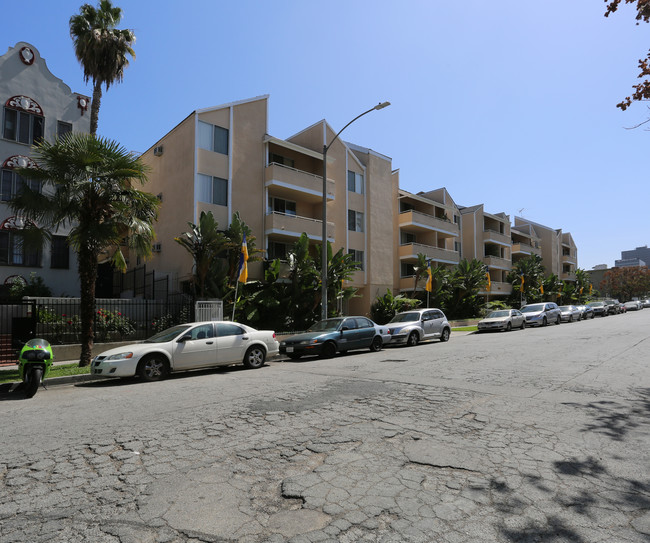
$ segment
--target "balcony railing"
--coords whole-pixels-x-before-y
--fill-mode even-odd
[[[279,196],[284,196],[315,203],[322,200],[322,176],[274,163],[270,163],[265,170],[265,186],[275,188],[274,192]],[[328,179],[327,184],[327,190],[328,200],[333,200],[335,196],[335,184],[333,180]]]
[[[562,272],[560,275],[560,279],[564,281],[576,281],[576,276],[575,272]]]
[[[541,249],[528,244],[522,243],[514,243],[512,246],[512,255],[519,254],[523,254],[528,255],[533,254],[541,256]]]
[[[512,240],[510,236],[506,235],[494,230],[488,229],[484,229],[484,241],[491,241],[503,245],[508,245],[508,246],[512,245]]]
[[[425,254],[427,258],[437,262],[453,264],[458,264],[460,260],[459,252],[416,243],[408,243],[399,246],[399,254],[400,260],[417,259],[417,254],[421,253]]]
[[[429,231],[435,231],[444,234],[448,237],[455,236],[459,236],[459,226],[449,221],[427,214],[412,210],[401,212],[399,216],[399,227],[407,227],[412,230]]]
[[[577,258],[573,256],[569,255],[562,255],[562,263],[577,265]]]
[[[490,267],[492,267],[500,269],[509,270],[512,268],[512,264],[511,260],[506,259],[498,257],[486,255],[483,259],[483,262]]]
[[[322,221],[318,219],[293,215],[277,212],[273,212],[266,215],[266,224],[265,233],[267,236],[272,235],[276,235],[280,237],[297,238],[304,232],[310,239],[321,240],[322,236]],[[335,227],[334,223],[328,221],[327,226],[327,236],[330,241],[334,241],[335,231]]]
[[[487,287],[480,291],[480,294],[485,295],[507,295],[512,293],[512,284],[505,282],[500,282],[492,281],[490,287],[490,291],[487,291]]]

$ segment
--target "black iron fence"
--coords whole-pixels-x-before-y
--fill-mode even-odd
[[[146,339],[155,333],[175,324],[194,320],[194,302],[188,295],[170,296],[165,300],[119,299],[97,299],[95,309],[95,342],[104,342]],[[21,317],[33,323],[32,337],[41,337],[53,344],[75,344],[80,342],[81,325],[80,320],[80,298],[24,298],[22,302],[6,306],[14,308],[5,311],[19,312]],[[2,318],[3,327],[8,329],[7,334],[12,334],[10,328],[15,328],[15,320],[11,323]]]

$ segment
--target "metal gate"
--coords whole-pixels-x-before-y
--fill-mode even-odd
[[[223,304],[222,300],[208,300],[204,301],[195,301],[195,320],[198,322],[202,321],[223,320]]]
[[[36,303],[33,301],[20,300],[16,301],[10,301],[0,302],[0,363],[17,363],[17,354],[26,341],[35,337],[36,325],[37,320]]]

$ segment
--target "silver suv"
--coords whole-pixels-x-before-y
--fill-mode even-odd
[[[541,302],[523,306],[520,310],[525,316],[527,325],[534,325],[545,326],[550,323],[561,324],[561,311],[555,302]]]
[[[449,340],[451,329],[449,322],[443,312],[440,309],[430,308],[406,311],[396,314],[393,318],[387,325],[390,331],[391,339],[390,343],[405,343],[409,346],[417,345],[420,341],[430,339],[440,339],[441,343]]]

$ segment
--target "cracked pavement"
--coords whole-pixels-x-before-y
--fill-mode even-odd
[[[175,376],[165,382],[113,381],[42,389],[31,401],[4,396],[0,405],[4,423],[0,472],[0,539],[4,542],[353,542],[646,542],[650,540],[650,372],[648,361],[650,310],[636,313],[507,334],[453,335],[450,342],[384,349],[378,353],[357,352],[329,360],[271,360],[262,370],[222,369]]]

